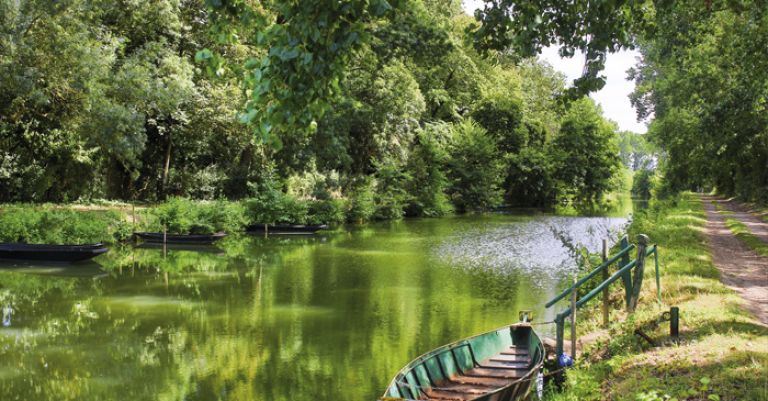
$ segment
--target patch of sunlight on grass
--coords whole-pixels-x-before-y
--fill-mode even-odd
[[[764,256],[768,256],[768,245],[753,234],[745,224],[738,220],[730,218],[726,220],[726,225],[735,236],[743,243],[760,255]]]

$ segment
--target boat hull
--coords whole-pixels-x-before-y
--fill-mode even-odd
[[[147,242],[156,243],[190,244],[210,244],[225,237],[226,233],[222,233],[199,235],[186,235],[168,234],[153,232],[138,232],[133,235]]]
[[[459,399],[469,401],[512,401],[525,399],[535,384],[545,359],[545,351],[541,340],[529,324],[521,323],[465,339],[436,349],[412,361],[396,375],[380,400],[436,400]]]
[[[317,231],[328,228],[324,225],[269,225],[265,228],[265,224],[254,224],[256,225],[251,225],[246,228],[246,232],[257,234],[262,233],[281,235],[310,235],[315,234]]]
[[[75,245],[24,244],[14,243],[0,243],[0,259],[51,262],[71,263],[83,261],[90,259],[107,252],[109,249],[101,244]]]

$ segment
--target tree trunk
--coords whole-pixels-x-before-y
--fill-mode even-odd
[[[169,131],[168,136],[167,145],[165,155],[164,165],[163,170],[161,183],[161,198],[165,199],[167,195],[167,184],[169,172],[171,155],[172,145],[172,137]]]

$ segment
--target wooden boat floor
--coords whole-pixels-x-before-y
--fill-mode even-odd
[[[450,379],[437,383],[436,386],[426,391],[426,400],[435,401],[469,401],[500,388],[507,386],[527,373],[530,357],[527,350],[515,347],[510,348],[486,360],[481,362],[479,366],[465,372]]]

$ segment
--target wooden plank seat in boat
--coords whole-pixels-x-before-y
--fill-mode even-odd
[[[512,346],[503,352],[483,361],[476,367],[449,379],[437,383],[437,385],[425,391],[425,400],[444,401],[465,401],[474,399],[493,390],[507,386],[515,380],[523,377],[528,372],[530,360],[527,350]]]

